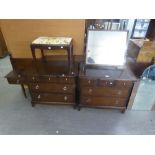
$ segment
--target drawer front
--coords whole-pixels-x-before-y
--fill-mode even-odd
[[[124,88],[128,88],[133,86],[133,81],[125,80],[98,80],[98,86],[113,87]]]
[[[81,95],[94,96],[98,96],[105,97],[103,96],[116,97],[120,97],[125,98],[129,96],[130,94],[130,89],[121,89],[106,87],[82,87],[80,91],[81,93]]]
[[[32,101],[41,102],[48,102],[63,103],[74,103],[75,101],[75,97],[74,95],[62,94],[58,94],[44,93],[32,93]]]
[[[62,84],[46,83],[31,83],[29,86],[30,90],[34,92],[43,92],[47,93],[45,92],[50,93],[64,93],[71,94],[75,94],[75,85],[68,85]]]
[[[102,106],[121,107],[126,107],[127,99],[118,98],[110,97],[112,98],[104,97],[86,97],[82,96],[80,99],[80,104],[83,105],[97,106],[95,107],[99,106],[103,107]]]
[[[42,82],[57,83],[62,83],[71,84],[75,83],[75,78],[73,77],[53,77],[43,76],[45,77],[41,76],[43,77],[35,76],[31,76],[33,77],[27,77],[28,79],[28,81],[33,82]]]
[[[11,84],[21,84],[25,82],[23,81],[25,81],[23,77],[20,76],[22,75],[16,75],[18,76],[11,77],[7,77],[8,83]]]
[[[106,87],[110,87],[125,88],[131,88],[133,85],[133,81],[127,80],[107,80],[97,79],[93,79],[81,78],[80,81],[80,85],[83,86],[99,86],[103,87],[102,86]]]

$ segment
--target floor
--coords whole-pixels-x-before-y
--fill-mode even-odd
[[[137,134],[155,134],[155,112],[147,110],[137,110],[127,111],[124,115],[118,110],[94,109],[86,108],[82,108],[81,111],[74,110],[71,106],[59,106],[37,105],[32,109],[30,102],[30,98],[25,99],[22,93],[20,86],[16,85],[9,85],[4,77],[9,70],[11,70],[11,66],[9,63],[9,58],[7,57],[4,59],[0,59],[0,70],[1,74],[0,79],[0,134],[3,135],[22,135],[28,135],[26,134],[35,135],[42,135],[55,134],[59,135],[74,134],[78,135],[81,134],[114,134]]]

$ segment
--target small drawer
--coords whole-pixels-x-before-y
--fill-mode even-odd
[[[80,100],[80,104],[83,105],[87,105],[99,107],[105,106],[110,107],[126,107],[127,99],[118,98],[110,97],[112,98],[106,97],[91,97],[81,96]]]
[[[71,94],[75,94],[75,85],[68,85],[62,84],[46,83],[33,83],[29,84],[29,87],[31,91],[35,92],[39,92],[54,93],[64,93]]]
[[[112,87],[123,88],[128,88],[133,86],[133,81],[123,80],[100,80],[99,78],[98,82],[98,86]]]
[[[22,84],[24,82],[24,78],[20,75],[22,74],[16,74],[16,72],[15,71],[11,71],[10,73],[5,76],[5,78],[7,78],[9,84]]]
[[[133,87],[134,82],[133,81],[123,80],[118,80],[117,82],[117,86],[120,87],[124,88]]]
[[[45,93],[32,93],[32,101],[41,102],[48,102],[63,103],[74,103],[75,101],[75,96],[73,95],[63,94],[59,94]]]
[[[37,76],[31,76],[33,77],[28,77],[29,81],[32,82],[43,82],[56,83],[60,83],[71,84],[75,83],[75,78],[73,77],[58,77],[44,76],[39,76],[41,77]]]

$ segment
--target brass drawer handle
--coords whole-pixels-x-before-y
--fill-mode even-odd
[[[86,103],[90,103],[91,101],[91,99],[89,97],[87,100],[86,98]]]
[[[118,91],[118,95],[121,95],[122,93],[122,91]]]
[[[92,83],[90,82],[92,81],[88,80],[88,84]]]
[[[89,87],[88,93],[92,93],[93,90],[90,88]]]
[[[118,99],[117,101],[116,99],[115,104],[118,105],[119,103]]]
[[[41,97],[39,94],[37,98],[40,99]]]
[[[64,86],[63,89],[65,92],[67,90],[67,86]]]
[[[114,83],[112,82],[108,83],[111,85]]]
[[[18,78],[21,78],[21,76],[22,75],[18,74]]]
[[[67,97],[66,95],[64,98],[64,99],[66,102],[68,98]]]
[[[39,85],[37,85],[36,84],[35,89],[39,89]]]
[[[51,80],[49,76],[48,80],[50,81]]]

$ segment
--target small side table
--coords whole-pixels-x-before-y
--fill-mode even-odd
[[[35,49],[40,49],[41,51],[42,59],[45,60],[44,51],[45,50],[55,50],[59,49],[60,50],[64,50],[64,48],[67,52],[68,58],[68,65],[69,73],[71,73],[71,71],[73,63],[73,45],[72,38],[68,37],[40,37],[36,39],[31,43],[30,48],[31,46],[31,48],[33,59],[36,60]]]

